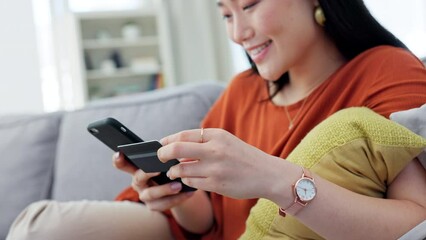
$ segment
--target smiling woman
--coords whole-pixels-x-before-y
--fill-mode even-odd
[[[166,137],[161,141],[165,146],[159,150],[159,157],[164,161],[175,158],[194,159],[199,161],[173,166],[168,173],[169,178],[182,178],[184,183],[209,192],[214,214],[214,224],[203,238],[208,239],[237,239],[247,226],[248,238],[261,227],[264,219],[276,219],[280,230],[273,232],[269,236],[274,238],[303,237],[319,239],[366,238],[397,238],[424,218],[425,201],[420,198],[425,193],[409,196],[414,205],[399,207],[405,198],[398,188],[402,182],[412,181],[404,178],[409,171],[417,181],[425,177],[417,160],[413,160],[421,147],[411,155],[399,160],[406,163],[394,174],[402,177],[386,180],[382,194],[370,194],[363,191],[356,192],[354,188],[364,188],[357,182],[351,182],[350,186],[342,185],[337,181],[351,170],[345,171],[332,180],[323,173],[331,168],[318,170],[311,164],[314,158],[309,153],[300,162],[284,161],[306,135],[318,124],[340,110],[352,106],[364,106],[386,117],[392,112],[421,105],[426,101],[426,96],[416,88],[426,89],[426,72],[416,57],[406,50],[406,46],[374,20],[361,1],[345,1],[243,0],[239,1],[221,0],[217,5],[223,17],[229,38],[244,48],[254,69],[238,75],[204,121],[204,143],[193,143],[199,139],[199,130],[186,131]],[[175,237],[184,238],[188,230],[194,233],[205,232],[208,216],[198,223],[184,202],[176,206],[176,196],[168,196],[166,189],[154,199],[146,198],[147,192],[157,192],[161,189],[136,188],[140,198],[157,209],[159,205],[174,210],[170,221]],[[314,192],[309,199],[304,198],[303,191],[291,191],[292,184],[305,181],[315,179],[311,188]],[[251,210],[259,210],[249,219],[252,224],[244,225],[253,205],[259,197],[268,199],[274,209],[271,213],[260,206]],[[342,142],[329,133],[315,134],[313,142],[322,142],[322,138],[329,139],[338,146]],[[343,158],[347,164],[354,165],[358,157],[347,152]],[[293,222],[293,218],[302,226],[298,232],[290,226],[280,226],[282,222]],[[404,220],[405,226],[400,226],[400,217],[407,214],[405,208],[417,216]],[[412,100],[395,98],[395,92],[401,96],[414,94]],[[371,223],[378,215],[389,221]],[[354,212],[348,209],[348,205],[367,210]],[[305,169],[301,177],[300,166],[311,169],[312,175]],[[387,209],[377,210],[372,214],[378,203]],[[352,136],[349,131],[338,131],[345,136]],[[368,221],[357,222],[353,219],[372,219]],[[278,216],[290,215],[288,221]],[[411,71],[410,67],[417,68],[418,74]],[[398,226],[389,231],[388,225]],[[362,170],[352,170],[358,173],[366,170],[361,166]],[[426,182],[418,181],[420,185],[425,186]],[[420,146],[425,143],[419,139]],[[330,209],[330,203],[336,208]],[[334,216],[327,218],[317,216]]]
[[[170,168],[166,175],[171,179],[180,178],[183,183],[199,190],[191,193],[181,193],[182,183],[156,185],[150,180],[157,173],[145,173],[128,162],[121,153],[113,156],[113,166],[132,176],[131,185],[116,198],[144,204],[133,204],[135,214],[124,227],[113,223],[105,227],[112,232],[122,231],[121,238],[130,239],[142,238],[140,234],[162,238],[187,239],[218,239],[231,240],[243,237],[256,239],[260,236],[279,239],[396,239],[426,218],[426,173],[416,157],[426,145],[425,139],[386,119],[392,113],[421,106],[426,102],[426,70],[417,57],[410,52],[402,42],[378,23],[371,15],[362,0],[221,0],[217,3],[230,39],[245,49],[252,68],[236,75],[202,122],[201,129],[186,130],[167,136],[160,140],[163,146],[157,152],[159,159],[164,162],[179,159],[180,163]],[[90,219],[91,226],[105,226],[103,221],[94,217],[99,212],[127,217],[122,203],[112,203],[101,211],[97,203],[83,204],[45,202],[28,208],[27,212],[39,213],[39,208],[50,209],[41,219],[57,216],[62,220],[52,229],[38,229],[41,236],[71,232],[70,238],[100,238],[98,233],[82,233],[76,230],[86,227],[79,219]],[[34,222],[35,214],[28,214],[17,222],[12,231],[25,236],[25,223]],[[49,226],[41,220],[36,226]],[[146,225],[148,216],[156,217]]]

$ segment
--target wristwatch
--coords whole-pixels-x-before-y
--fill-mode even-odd
[[[295,182],[292,186],[293,190],[293,193],[295,197],[294,202],[288,207],[284,209],[280,207],[279,210],[279,214],[284,217],[288,214],[285,212],[292,208],[298,208],[294,211],[294,215],[313,200],[317,194],[317,190],[314,179],[311,174],[309,170],[302,167],[302,173],[303,171],[302,177]]]

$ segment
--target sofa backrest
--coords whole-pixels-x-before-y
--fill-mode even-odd
[[[113,117],[120,121],[144,140],[153,140],[185,129],[198,128],[202,119],[223,90],[223,86],[216,84],[199,84],[197,85],[187,85],[179,87],[156,91],[134,96],[115,99],[111,101],[102,101],[80,110],[64,114],[61,126],[56,158],[52,198],[58,200],[78,200],[82,199],[99,200],[112,200],[121,190],[130,185],[131,179],[129,175],[115,169],[112,165],[112,151],[87,132],[86,128],[89,123],[107,117]]]
[[[60,124],[62,113],[47,114],[30,116],[12,116],[0,118],[0,151],[1,155],[0,162],[0,239],[5,239],[9,227],[18,214],[22,210],[29,204],[36,201],[49,198],[50,194],[55,157]]]

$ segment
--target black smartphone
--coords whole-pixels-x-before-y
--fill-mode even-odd
[[[162,145],[157,141],[146,142],[152,144],[137,145],[137,143],[145,142],[129,129],[117,120],[111,117],[103,119],[90,123],[87,127],[87,131],[106,145],[115,152],[120,151],[122,152],[126,160],[135,166],[146,172],[158,172],[155,170],[160,170],[161,174],[152,178],[153,181],[160,185],[175,181],[181,182],[181,179],[172,180],[167,177],[166,173],[170,167],[179,163],[179,161],[175,159],[165,163],[161,162],[157,157],[156,152]],[[192,191],[197,190],[182,183],[182,188],[181,192]],[[133,154],[130,158],[125,152]],[[119,146],[123,148],[123,151],[120,150]],[[135,152],[138,157],[135,159]],[[153,168],[149,166],[157,166]],[[157,167],[161,165],[161,169]],[[137,155],[139,150],[139,155]]]

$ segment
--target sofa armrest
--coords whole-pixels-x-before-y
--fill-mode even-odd
[[[419,224],[401,237],[400,236],[399,240],[422,240],[426,239],[426,220],[425,220]]]
[[[1,152],[0,164],[0,239],[4,239],[12,222],[21,211],[30,203],[40,200],[50,198],[51,184],[55,159],[56,147],[62,113],[54,113],[50,114],[19,116],[5,116],[0,118],[0,154]]]

